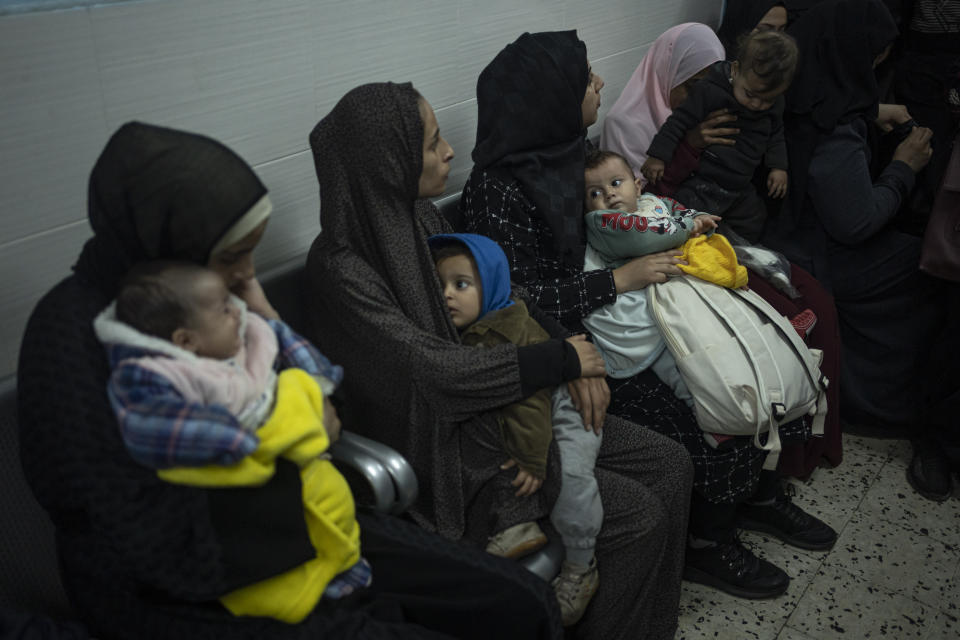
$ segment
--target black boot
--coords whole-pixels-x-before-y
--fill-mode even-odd
[[[786,573],[771,563],[755,555],[741,543],[739,539],[734,538],[732,542],[724,542],[701,548],[695,548],[688,546],[683,576],[685,580],[710,586],[737,597],[752,599],[762,599],[775,597],[785,592],[789,586],[790,578]]]
[[[950,464],[947,454],[933,439],[925,437],[914,443],[914,454],[907,471],[907,480],[918,494],[928,499],[939,502],[947,500],[951,494],[951,473]]]
[[[832,549],[836,541],[838,535],[829,525],[804,511],[792,502],[793,486],[789,484],[786,492],[779,483],[776,495],[770,503],[758,504],[744,503],[739,508],[737,524],[739,528],[770,534],[788,544],[802,549],[819,551]]]

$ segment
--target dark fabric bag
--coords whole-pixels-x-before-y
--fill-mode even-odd
[[[944,175],[943,181],[934,203],[924,237],[920,260],[920,270],[934,276],[953,281],[960,282],[960,134],[953,144],[953,152]]]

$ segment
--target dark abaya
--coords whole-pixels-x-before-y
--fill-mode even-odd
[[[935,346],[951,354],[950,342],[939,342],[944,328],[946,291],[943,284],[918,271],[920,239],[896,231],[890,223],[914,184],[914,172],[905,162],[892,161],[875,180],[870,177],[867,129],[877,114],[877,87],[873,72],[873,59],[896,38],[896,26],[887,8],[878,0],[834,0],[814,5],[787,29],[797,39],[802,61],[789,92],[785,119],[791,171],[791,206],[772,242],[833,292],[838,311],[843,348],[841,386],[841,409],[849,421],[863,424],[912,423],[937,397],[949,392],[943,375],[934,374],[931,357]]]
[[[198,135],[131,122],[116,132],[99,158],[90,178],[89,220],[96,235],[86,244],[73,274],[52,289],[35,307],[22,342],[18,372],[18,403],[22,465],[33,492],[54,523],[63,583],[77,611],[94,636],[108,640],[275,638],[279,639],[500,637],[503,618],[520,621],[506,630],[518,638],[558,636],[560,618],[551,594],[543,584],[511,564],[451,543],[392,517],[360,514],[361,547],[373,566],[374,587],[333,603],[323,600],[303,622],[292,625],[265,618],[234,617],[217,602],[225,593],[290,569],[317,555],[306,532],[298,469],[290,462],[278,461],[275,475],[260,488],[204,489],[162,482],[153,470],[138,465],[127,453],[105,390],[109,373],[105,351],[93,332],[92,320],[116,294],[117,284],[131,264],[144,259],[175,258],[206,264],[219,238],[267,191],[248,164],[220,143]]]

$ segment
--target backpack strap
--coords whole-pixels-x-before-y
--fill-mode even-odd
[[[739,297],[773,324],[787,340],[797,354],[814,386],[818,391],[815,409],[812,413],[812,433],[817,436],[823,436],[827,409],[826,392],[829,381],[818,368],[823,354],[818,350],[812,350],[804,343],[788,320],[776,311],[754,291],[747,289],[723,289],[689,276],[687,281],[700,296],[728,325],[740,340],[741,344],[751,355],[751,363],[754,359],[750,345],[754,344],[745,336],[750,335],[765,343],[766,339],[748,315],[743,322],[736,321],[722,311],[721,306],[710,298],[724,294],[728,291]],[[760,391],[766,395],[759,401],[770,406],[771,422],[769,426],[766,447],[759,442],[760,424],[755,437],[755,445],[771,452],[779,452],[780,446],[776,417],[783,414],[784,408],[778,414],[777,405],[783,406],[778,388],[782,388],[783,380],[778,380],[780,387],[768,388],[762,385]],[[759,371],[755,366],[755,371],[759,377]],[[771,454],[768,459],[777,457]]]
[[[784,316],[774,311],[756,292],[746,289],[735,289],[737,294],[766,316],[777,326],[793,347],[798,354],[815,386],[819,390],[816,408],[812,414],[812,432],[816,437],[824,434],[825,419],[827,411],[826,392],[830,382],[819,369],[819,365],[822,360],[822,351],[809,348],[802,340],[794,328]]]
[[[819,370],[819,358],[814,358],[811,354],[811,350],[802,340],[797,332],[785,317],[777,312],[757,294],[753,291],[748,289],[733,289],[732,291],[742,298],[758,311],[768,318],[774,323],[791,344],[800,357],[810,377],[818,388],[825,390],[828,384],[826,377]]]
[[[778,389],[782,389],[783,381],[777,369],[778,380],[770,387],[763,378],[754,349],[752,345],[767,342],[756,322],[746,314],[729,314],[725,308],[725,303],[735,299],[731,297],[730,289],[723,288],[692,277],[686,277],[685,281],[715,314],[720,317],[737,339],[740,345],[749,355],[748,360],[759,383],[757,390],[760,395],[755,400],[758,405],[764,406],[771,405],[769,424],[764,424],[760,416],[765,414],[756,407],[755,412],[758,417],[754,435],[754,443],[756,447],[768,451],[768,459],[780,450],[780,441],[777,429],[778,424],[774,416],[774,406],[782,401],[782,397]],[[760,436],[764,432],[768,433],[766,444],[761,443]],[[768,345],[767,353],[771,353]]]

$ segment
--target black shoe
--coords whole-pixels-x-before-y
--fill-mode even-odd
[[[738,540],[732,542],[722,543],[701,549],[687,548],[685,566],[683,576],[685,580],[710,586],[737,597],[752,599],[762,599],[775,597],[785,592],[789,586],[790,578],[786,573],[771,563],[755,555]]]
[[[933,440],[924,439],[915,443],[913,457],[907,471],[907,480],[918,494],[928,499],[939,502],[947,500],[951,494],[951,471],[948,457],[944,452]]]
[[[745,503],[739,507],[737,526],[744,529],[766,533],[774,536],[786,543],[802,549],[819,551],[831,549],[837,540],[837,534],[829,525],[804,511],[792,502],[793,486],[788,484],[787,492],[780,492],[772,504],[753,505]]]

